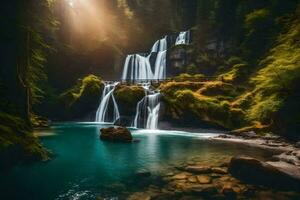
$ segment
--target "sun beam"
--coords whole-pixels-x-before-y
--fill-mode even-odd
[[[72,9],[74,6],[75,0],[67,0],[67,1],[70,7],[71,5]]]

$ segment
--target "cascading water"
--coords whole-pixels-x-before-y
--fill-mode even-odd
[[[164,38],[157,41],[154,44],[149,55],[142,57],[139,55],[128,55],[125,62],[122,80],[130,80],[133,82],[139,82],[139,79],[150,80],[160,80],[166,78],[166,69],[167,43],[167,35]],[[136,105],[136,112],[133,123],[133,127],[140,128],[153,129],[157,129],[158,125],[159,112],[160,108],[160,93],[154,91],[150,89],[150,83],[145,85],[141,85],[145,88],[146,96]],[[190,31],[186,31],[184,32],[180,32],[176,39],[175,45],[188,44],[190,43]],[[154,65],[154,72],[152,69],[150,62],[150,58],[152,54],[156,54],[156,57]]]
[[[137,103],[135,117],[132,125],[137,128],[156,129],[158,128],[158,122],[160,106],[160,93],[151,89],[151,83],[146,81],[158,80],[162,80],[166,79],[166,69],[168,41],[175,41],[171,39],[169,40],[167,35],[165,37],[155,42],[149,54],[133,54],[127,56],[124,65],[122,76],[123,81],[129,81],[132,83],[137,83],[143,87],[146,94],[144,98]],[[112,122],[114,122],[121,117],[120,116],[117,104],[113,94],[115,88],[118,83],[111,84],[106,84],[104,89],[99,107],[96,114],[96,122],[107,122],[110,120],[108,116],[109,115],[108,108],[112,99],[113,111],[113,117]],[[188,44],[190,43],[190,31],[180,32],[176,39],[175,45]]]
[[[159,112],[160,108],[160,94],[159,92],[155,92],[148,90],[147,92],[151,93],[147,95],[139,102],[138,103],[136,109],[136,114],[134,120],[133,127],[140,128],[140,127],[144,127],[147,129],[153,129],[151,130],[157,129],[158,125]]]
[[[188,44],[190,43],[190,31],[183,31],[185,32],[180,32],[180,34],[178,36],[176,40],[175,45]]]
[[[166,78],[166,62],[167,40],[167,36],[165,36],[165,37],[155,42],[152,48],[150,53],[147,55],[136,54],[130,55],[127,56],[125,62],[122,76],[122,80],[129,80],[133,82],[140,82],[150,80],[161,80]],[[152,70],[153,68],[151,65],[150,59],[152,55],[155,55],[156,57],[154,65],[154,71]]]
[[[96,117],[95,122],[115,122],[118,118],[119,120],[120,116],[117,104],[113,93],[115,88],[119,83],[117,82],[113,83],[106,83],[103,91],[101,100],[100,104],[96,113]],[[113,106],[113,117],[111,121],[109,121],[108,116],[108,111],[109,103],[112,98]]]

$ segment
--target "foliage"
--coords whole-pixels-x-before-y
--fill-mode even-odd
[[[44,1],[31,0],[24,7],[24,15],[21,21],[21,26],[19,27],[25,42],[24,44],[25,54],[24,58],[22,58],[26,60],[26,66],[23,66],[24,70],[23,79],[25,83],[30,89],[31,101],[32,104],[36,104],[40,102],[44,95],[43,87],[47,80],[47,75],[45,69],[48,54],[52,49],[49,42],[47,41],[54,33],[58,26],[58,22],[54,18],[52,11],[52,7],[55,0],[42,0]]]
[[[232,109],[228,101],[221,101],[213,97],[208,97],[194,92],[190,90],[179,90],[171,95],[173,96],[168,96],[163,93],[165,101],[171,106],[176,108],[176,110],[181,110],[180,114],[181,113],[191,113],[195,115],[198,120],[211,123],[217,125],[221,126],[225,128],[233,128],[242,125],[242,121],[244,113],[238,109]]]
[[[232,84],[226,83],[219,81],[209,81],[211,82],[206,82],[203,87],[198,90],[197,93],[208,96],[212,96],[217,97],[217,96],[229,99],[232,98],[236,97],[238,94],[236,87],[235,88]]]
[[[41,146],[37,138],[32,135],[30,127],[24,122],[24,120],[18,117],[4,113],[0,112],[0,121],[2,122],[0,126],[0,168],[6,167],[10,167],[10,165],[17,163],[26,162],[34,160],[49,160],[49,152]]]
[[[223,74],[219,75],[218,79],[223,81],[228,82],[234,83],[239,82],[239,83],[246,80],[249,77],[251,72],[251,68],[249,68],[249,65],[245,64],[235,64],[229,71]]]
[[[174,77],[173,79],[176,81],[201,81],[206,77],[202,74],[194,74],[182,73],[184,74],[179,74],[179,75]]]
[[[281,108],[283,108],[288,97],[293,95],[294,90],[298,87],[296,85],[300,79],[300,48],[299,41],[300,35],[299,10],[298,12],[297,19],[291,22],[287,32],[279,37],[276,46],[270,50],[270,52],[266,58],[261,62],[262,69],[252,78],[252,81],[255,86],[253,93],[255,94],[254,99],[253,106],[249,109],[248,114],[249,119],[254,120],[271,123],[270,119],[273,119],[275,114],[278,113]]]
[[[66,110],[66,114],[67,114],[66,118],[71,119],[77,118],[95,111],[99,105],[99,104],[104,86],[104,84],[101,78],[94,75],[89,75],[80,80],[78,80],[77,84],[75,86],[63,93],[59,96],[59,100],[63,103]]]

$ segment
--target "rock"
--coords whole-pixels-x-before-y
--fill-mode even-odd
[[[141,192],[137,192],[135,193],[134,193],[127,198],[127,200],[151,200],[151,196],[150,196],[147,194]]]
[[[283,189],[293,189],[295,190],[300,189],[300,178],[294,174],[288,173],[288,171],[273,164],[273,165],[250,157],[242,156],[233,157],[230,162],[228,171],[235,177],[249,183],[254,184],[264,185],[272,187],[277,187]],[[292,168],[295,170],[297,168]]]
[[[207,184],[211,183],[212,179],[208,176],[201,175],[197,176],[197,179],[200,184]]]
[[[298,141],[295,145],[295,147],[300,148],[300,141]]]
[[[204,184],[206,185],[198,184],[194,184],[192,185],[187,185],[183,188],[183,192],[186,193],[197,194],[208,195],[212,195],[217,193],[217,190],[215,186],[211,184]]]
[[[207,166],[189,166],[185,168],[185,171],[193,173],[201,174],[205,173],[209,173],[211,172],[211,168]]]
[[[211,168],[211,169],[213,173],[222,174],[227,174],[227,170],[224,168],[218,167],[215,167]]]
[[[127,128],[123,127],[110,127],[108,128],[103,128],[99,131],[101,132],[100,137],[101,140],[104,140],[116,142],[132,142],[133,138],[130,131]]]
[[[193,183],[197,183],[198,181],[197,177],[195,176],[191,176],[188,178],[188,182]]]
[[[235,190],[231,183],[228,183],[224,184],[224,185],[221,190],[221,193],[225,195],[226,197],[230,198],[234,198],[236,196],[236,192],[238,191],[237,187]]]
[[[172,179],[179,180],[183,179],[187,179],[188,177],[186,173],[179,173],[181,174],[177,174],[170,178]]]
[[[146,178],[151,176],[151,172],[147,170],[143,169],[144,170],[140,170],[135,173],[135,175],[141,178]]]
[[[228,176],[224,176],[219,179],[221,181],[229,181],[230,179],[230,177]]]

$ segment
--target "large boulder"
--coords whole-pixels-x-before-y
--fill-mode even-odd
[[[232,158],[230,162],[228,170],[235,177],[239,179],[248,183],[255,184],[263,185],[285,189],[293,189],[295,190],[300,189],[300,178],[289,173],[285,170],[281,168],[277,167],[266,162],[261,161],[251,157],[242,156],[238,156]]]
[[[103,140],[117,142],[132,142],[133,140],[133,138],[130,131],[125,127],[110,127],[108,128],[102,128],[100,131],[100,139]]]
[[[120,113],[122,113],[122,116],[134,116],[136,111],[136,106],[139,101],[143,99],[145,95],[145,91],[144,90],[141,86],[133,85],[130,86],[126,85],[121,85],[121,84],[117,86],[114,92],[114,94],[115,98],[118,103],[118,105]]]

